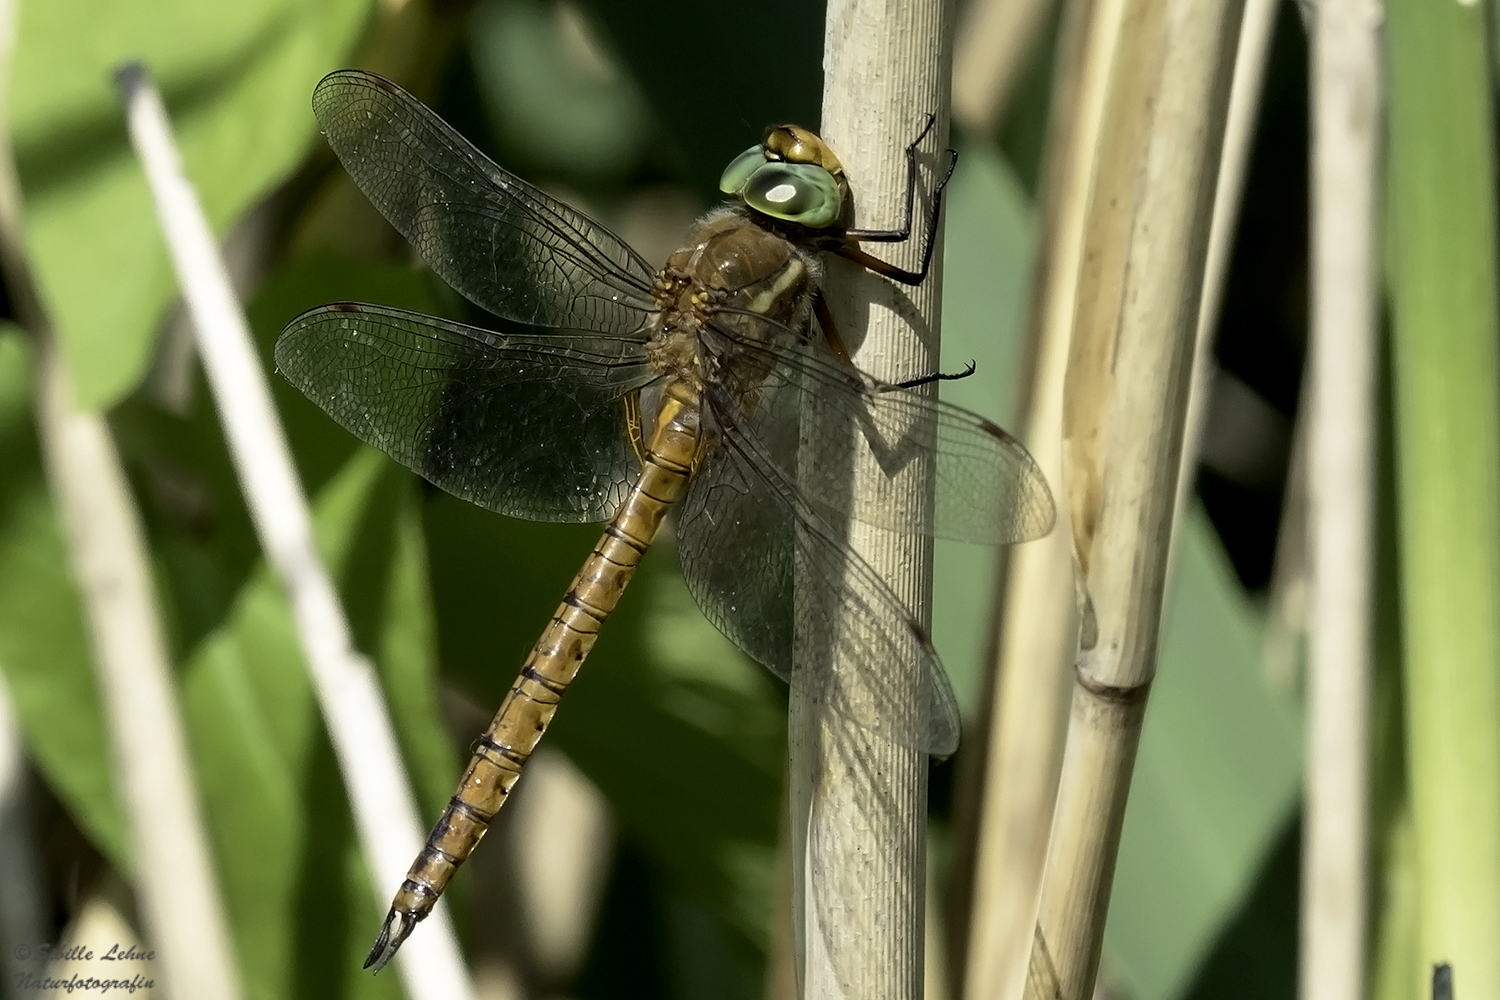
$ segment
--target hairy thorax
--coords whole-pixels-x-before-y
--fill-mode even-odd
[[[684,247],[670,256],[656,278],[652,293],[660,312],[652,320],[652,339],[647,349],[649,361],[661,372],[673,374],[699,391],[706,382],[737,383],[736,388],[748,388],[762,378],[768,369],[770,353],[753,350],[805,335],[820,273],[816,257],[763,226],[746,209],[730,206],[711,213],[696,225]]]

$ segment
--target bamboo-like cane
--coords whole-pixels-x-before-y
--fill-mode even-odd
[[[1061,756],[1068,674],[1077,644],[1071,535],[1065,513],[1050,536],[1001,554],[1008,561],[999,615],[985,766],[981,791],[966,950],[959,973],[966,1000],[1019,997],[1023,985]],[[1025,440],[1065,510],[1062,482],[1062,395],[1083,247],[1083,228],[1103,112],[1109,53],[1114,49],[1123,3],[1119,0],[1072,0],[1065,9],[1046,152],[1039,248],[1028,322],[1029,355],[1034,359],[1025,420]]]
[[[1377,367],[1376,216],[1380,129],[1380,0],[1323,0],[1316,6],[1312,24],[1311,309],[1309,466],[1312,603],[1303,842],[1300,995],[1305,1000],[1357,1000],[1364,995],[1369,799],[1369,716],[1373,642],[1375,383]]]
[[[373,668],[357,650],[334,585],[316,549],[310,512],[247,325],[197,196],[184,173],[158,91],[137,64],[116,74],[132,139],[145,170],[190,313],[200,351],[261,547],[287,592],[303,653],[349,797],[364,853],[379,884],[403,871],[424,840],[415,801]],[[402,954],[398,967],[409,997],[460,1000],[473,992],[446,910],[438,908]]]
[[[1111,71],[1100,148],[1110,150],[1096,164],[1064,402],[1065,469],[1083,608],[1077,678],[1025,995],[1080,1000],[1093,990],[1129,781],[1154,667],[1199,300],[1242,4],[1239,0],[1127,0]]]
[[[922,994],[924,949],[927,757],[920,749],[900,746],[823,715],[794,685],[789,727],[794,926],[802,996],[872,1000],[914,1000]],[[937,119],[921,150],[922,190],[931,192],[934,165],[947,137],[948,37],[943,0],[859,2],[836,0],[827,6],[823,134],[844,164],[854,193],[857,226],[896,226],[903,210],[907,167],[904,152],[931,114]],[[908,290],[831,265],[826,286],[832,312],[857,364],[878,377],[895,379],[936,370],[940,253],[923,285]],[[931,540],[852,527],[850,543],[892,586],[898,596],[925,618],[931,601]],[[916,462],[901,473],[908,501],[901,512],[919,524],[931,517],[932,468]],[[900,266],[915,267],[924,223],[916,221],[911,242],[880,248]],[[818,668],[805,662],[824,639],[799,625],[797,670]],[[851,469],[851,488],[858,491],[860,478],[887,475],[872,460]],[[921,676],[894,680],[916,700],[923,691]],[[889,670],[890,664],[850,664],[855,670]],[[839,679],[856,690],[865,682],[857,676]],[[865,623],[846,620],[837,627],[857,631]],[[810,447],[804,460],[818,460]]]

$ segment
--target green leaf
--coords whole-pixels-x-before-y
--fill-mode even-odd
[[[81,406],[98,408],[116,401],[138,383],[148,361],[159,319],[175,287],[143,177],[130,150],[110,74],[126,60],[142,60],[163,88],[189,176],[218,232],[294,170],[316,134],[308,96],[319,77],[347,60],[371,9],[371,0],[251,0],[230,4],[206,4],[190,0],[130,0],[101,4],[85,0],[46,0],[22,5],[11,89],[12,135],[26,201],[26,237],[36,277],[73,373]]]
[[[493,0],[478,5],[470,24],[470,42],[476,85],[507,153],[506,163],[589,179],[619,177],[634,168],[654,136],[649,111],[635,83],[620,70],[579,7],[526,0]]]
[[[1416,908],[1412,991],[1426,992],[1432,964],[1452,962],[1457,996],[1500,996],[1500,737],[1500,415],[1500,290],[1497,286],[1494,84],[1486,41],[1492,4],[1392,2],[1387,7],[1386,49],[1389,75],[1387,246],[1400,550],[1406,754]]]
[[[954,373],[973,360],[976,372],[969,378],[941,383],[941,397],[1015,430],[1019,372],[1034,247],[1034,226],[1029,199],[1008,163],[989,144],[966,143],[946,196],[944,257],[942,371]],[[996,549],[941,540],[936,543],[932,628],[935,641],[967,719],[974,715],[992,634],[995,583],[999,564]]]
[[[1194,976],[1192,988],[1184,994],[1188,1000],[1293,1000],[1297,995],[1297,966],[1302,828],[1299,816],[1283,825],[1243,900],[1221,931]]]

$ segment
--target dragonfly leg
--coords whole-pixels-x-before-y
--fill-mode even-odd
[[[822,291],[819,289],[814,292],[813,303],[813,311],[826,342],[834,355],[845,362],[853,362],[842,340],[831,312]]]
[[[897,282],[910,285],[920,284],[927,274],[934,250],[944,191],[955,169],[957,158],[957,151],[949,148],[945,154],[947,163],[934,190],[927,218],[920,266],[916,271],[905,270],[868,254],[858,247],[858,242],[904,242],[911,237],[917,176],[916,148],[932,127],[933,117],[929,115],[925,127],[907,149],[907,186],[903,220],[901,226],[892,230],[850,229],[844,231],[841,243],[833,248],[833,252]]]
[[[813,311],[830,351],[841,360],[852,364],[852,360],[838,332],[836,322],[820,289],[813,296]],[[907,389],[938,381],[950,381],[964,379],[974,374],[976,370],[975,362],[971,360],[962,372],[950,374],[938,372],[891,384],[888,389]]]
[[[895,383],[890,387],[894,388],[908,389],[940,381],[955,381],[964,379],[973,375],[976,370],[976,363],[972,360],[966,366],[963,371],[951,374],[938,372],[921,376]]]
[[[846,236],[855,240],[869,242],[904,242],[910,237],[917,179],[916,152],[918,146],[931,130],[935,122],[935,115],[927,114],[923,128],[906,149],[907,182],[903,220],[899,228],[888,230],[862,229],[850,229],[845,231]],[[946,175],[939,184],[939,191],[947,182]],[[949,149],[948,154],[956,159],[956,151]],[[951,163],[947,171],[950,176],[953,169]]]

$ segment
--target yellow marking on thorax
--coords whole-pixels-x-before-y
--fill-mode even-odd
[[[800,259],[794,256],[789,258],[787,264],[770,284],[749,298],[743,307],[750,312],[759,313],[769,313],[772,306],[785,297],[788,292],[806,280],[807,272]]]

